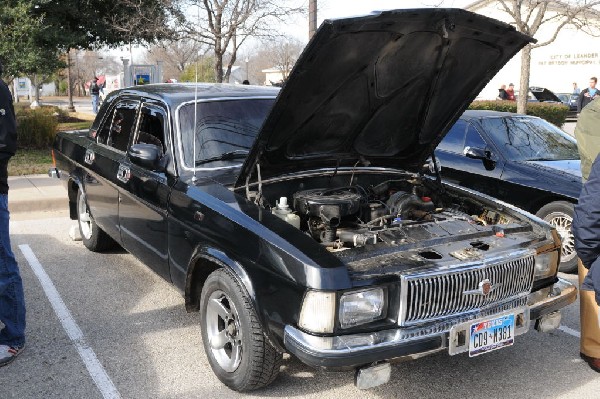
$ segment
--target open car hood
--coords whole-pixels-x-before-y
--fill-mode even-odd
[[[504,23],[460,9],[413,9],[376,12],[366,16],[324,21],[299,58],[263,126],[238,178],[237,188],[257,179],[256,163],[260,164],[261,179],[308,169],[362,165],[390,167],[417,171],[448,130],[501,67],[532,39]]]
[[[537,87],[530,87],[530,91],[535,98],[540,102],[561,102],[560,98],[553,92],[545,88]]]

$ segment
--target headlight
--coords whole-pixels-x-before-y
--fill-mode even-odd
[[[305,296],[300,314],[299,323],[299,327],[308,331],[319,333],[332,333],[334,326],[336,298],[335,292],[309,291]]]
[[[535,278],[541,278],[548,277],[552,276],[556,274],[556,270],[558,266],[558,251],[552,251],[544,253],[535,255]]]
[[[383,317],[385,301],[385,291],[381,288],[375,288],[362,291],[347,293],[342,295],[340,300],[339,317],[341,327],[346,328],[374,321]]]

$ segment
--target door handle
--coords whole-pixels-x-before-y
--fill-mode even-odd
[[[123,165],[119,165],[119,167],[117,175],[117,179],[123,183],[127,183],[129,180],[131,176],[130,168],[127,166]]]
[[[84,162],[90,165],[92,165],[95,160],[95,153],[91,150],[87,149],[84,158]]]

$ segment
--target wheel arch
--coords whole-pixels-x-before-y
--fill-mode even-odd
[[[565,202],[570,203],[574,205],[577,204],[577,200],[572,198],[555,195],[549,194],[549,195],[537,198],[529,203],[527,211],[535,215],[541,208],[551,203],[556,202]]]
[[[77,220],[77,194],[79,189],[83,187],[81,180],[78,175],[71,174],[68,181],[67,186],[67,190],[69,205],[70,220]]]
[[[221,251],[213,248],[199,248],[193,255],[189,264],[186,279],[184,292],[186,309],[189,312],[199,311],[200,297],[204,284],[209,275],[216,270],[223,268],[229,270],[233,276],[247,292],[257,313],[260,314],[257,307],[255,291],[250,278],[242,265]]]

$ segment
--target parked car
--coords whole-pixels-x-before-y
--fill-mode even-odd
[[[187,310],[200,312],[202,340],[210,367],[221,381],[234,390],[245,391],[269,385],[279,373],[283,351],[292,354],[308,365],[324,369],[356,369],[356,386],[367,389],[390,380],[390,360],[414,358],[441,351],[475,356],[509,346],[534,325],[542,332],[559,326],[561,308],[576,300],[576,287],[556,276],[561,242],[555,229],[523,211],[482,194],[423,175],[423,166],[439,140],[497,71],[531,39],[506,24],[464,10],[428,9],[377,12],[369,16],[325,21],[304,50],[282,90],[242,85],[146,85],[116,91],[108,96],[89,132],[59,133],[53,145],[56,168],[50,172],[66,181],[71,217],[78,220],[84,246],[96,252],[118,243],[182,291]]]
[[[582,187],[579,155],[575,139],[545,120],[531,116],[491,111],[469,111],[464,113],[438,146],[435,153],[441,164],[443,177],[449,181],[490,195],[537,215],[555,227],[562,238],[562,249],[560,271],[573,272],[577,270],[577,260],[571,228],[573,209]]]
[[[567,118],[576,118],[577,116],[577,102],[578,96],[574,94],[570,93],[556,93],[556,95],[565,106],[566,104],[569,108],[568,115],[567,113]]]

